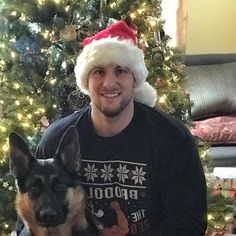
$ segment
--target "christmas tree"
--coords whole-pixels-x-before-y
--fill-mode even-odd
[[[14,208],[15,189],[14,180],[8,172],[8,133],[13,130],[20,134],[26,140],[34,151],[45,129],[55,120],[82,108],[89,103],[89,98],[83,94],[76,88],[74,72],[75,61],[82,48],[83,39],[97,32],[118,20],[122,19],[133,29],[137,32],[139,46],[144,50],[146,56],[145,60],[150,73],[148,79],[158,91],[158,99],[156,106],[169,113],[188,124],[189,114],[192,105],[188,93],[181,89],[181,81],[184,77],[184,68],[177,50],[168,46],[169,38],[163,30],[164,22],[161,18],[161,0],[136,0],[132,1],[94,0],[89,1],[83,0],[2,0],[0,4],[0,100],[0,210],[0,229],[1,235],[7,235],[14,226],[16,219]]]

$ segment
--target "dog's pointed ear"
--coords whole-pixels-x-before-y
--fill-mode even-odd
[[[70,126],[66,131],[62,137],[59,143],[56,153],[54,157],[55,161],[62,165],[65,169],[66,170],[70,172],[75,172],[79,171],[80,167],[80,163],[81,157],[79,139],[79,135],[77,130],[75,126]]]
[[[36,160],[32,154],[31,153],[26,144],[20,136],[14,132],[9,133],[9,164],[10,172],[17,178],[21,178],[25,176],[28,172],[30,169],[32,163]]]

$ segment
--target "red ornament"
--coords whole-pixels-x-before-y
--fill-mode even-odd
[[[140,39],[138,44],[140,49],[142,49],[145,53],[146,50],[149,46],[147,42],[143,39]]]
[[[167,84],[166,80],[162,78],[157,78],[156,82],[155,83],[156,87],[159,88],[166,86]]]
[[[53,35],[50,39],[50,40],[52,43],[56,43],[57,41],[56,37],[54,36]]]
[[[235,190],[231,190],[229,191],[228,192],[228,197],[233,198],[234,198],[235,194]]]
[[[219,187],[217,190],[216,188],[213,192],[213,195],[217,195],[221,194],[221,189]]]

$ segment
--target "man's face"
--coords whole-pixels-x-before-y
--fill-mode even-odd
[[[127,109],[133,101],[134,77],[132,73],[126,68],[115,65],[111,65],[104,67],[96,67],[91,70],[88,77],[88,89],[91,101],[93,107],[104,115],[108,117],[114,117],[120,114],[125,108]]]

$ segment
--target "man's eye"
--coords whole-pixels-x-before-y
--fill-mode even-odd
[[[120,68],[116,70],[116,73],[119,74],[127,73],[127,70]]]
[[[99,69],[97,69],[93,71],[93,74],[96,75],[101,75],[103,72],[103,70]]]

